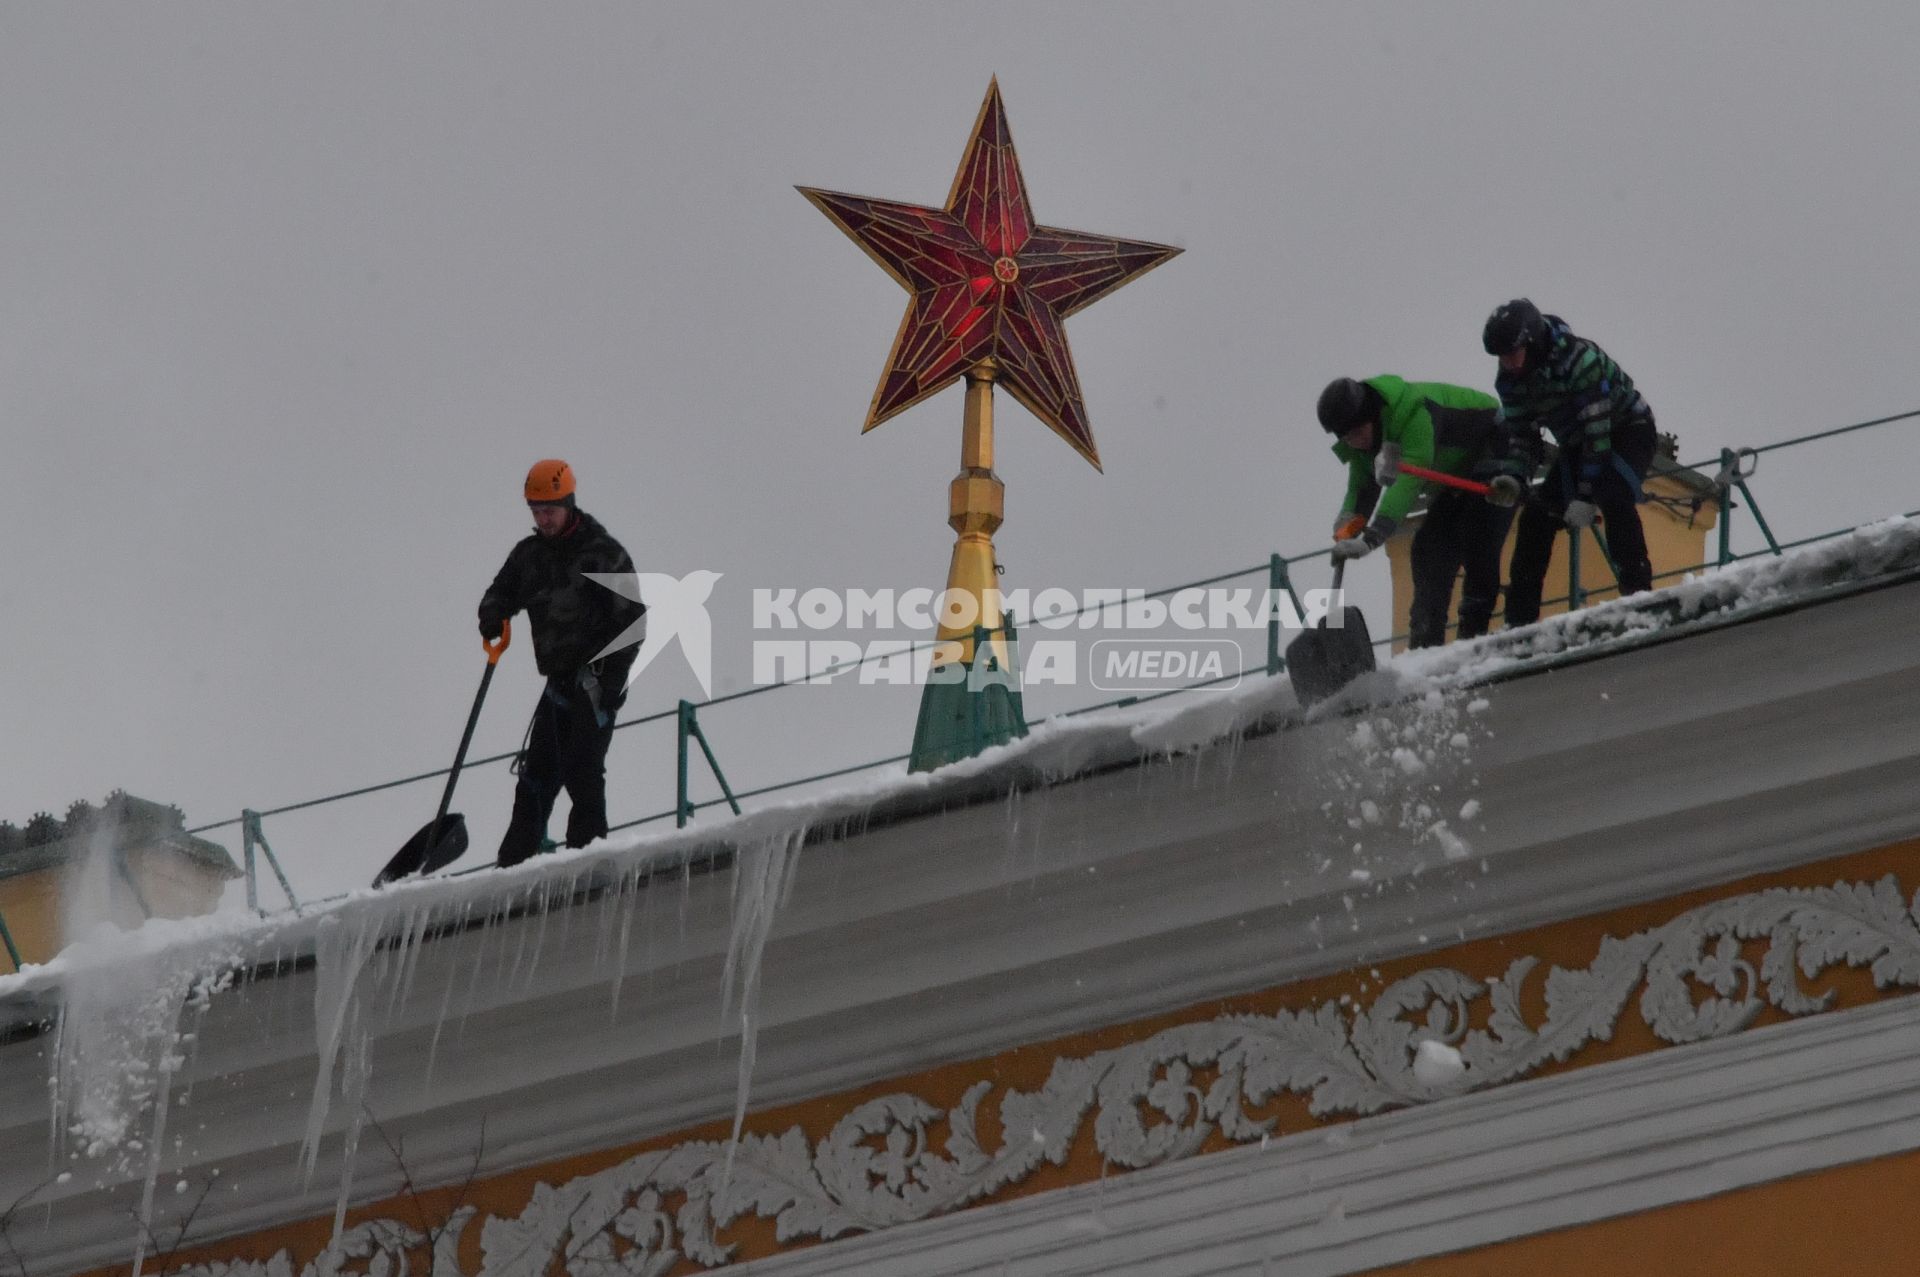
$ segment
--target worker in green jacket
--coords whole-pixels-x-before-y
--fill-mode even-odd
[[[1335,529],[1335,560],[1361,558],[1388,540],[1430,482],[1401,470],[1402,462],[1477,481],[1524,474],[1524,463],[1513,453],[1497,399],[1483,392],[1445,383],[1409,382],[1388,374],[1361,381],[1342,377],[1327,385],[1316,410],[1321,427],[1338,438],[1332,451],[1348,468],[1350,481]],[[1464,567],[1465,582],[1459,609],[1458,636],[1468,638],[1486,634],[1499,596],[1500,562],[1519,485],[1510,477],[1499,487],[1503,502],[1449,487],[1441,487],[1430,503],[1410,548],[1413,591],[1409,628],[1410,647],[1437,646],[1444,642],[1455,579]]]

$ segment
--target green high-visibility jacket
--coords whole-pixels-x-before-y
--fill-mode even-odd
[[[1373,515],[1371,530],[1388,537],[1411,509],[1427,481],[1403,472],[1383,494],[1374,477],[1374,462],[1379,444],[1398,445],[1401,461],[1464,477],[1484,459],[1499,421],[1500,403],[1492,395],[1465,387],[1437,382],[1408,382],[1397,376],[1383,374],[1363,381],[1384,399],[1376,449],[1363,452],[1336,441],[1331,451],[1348,467],[1349,481],[1340,517]]]

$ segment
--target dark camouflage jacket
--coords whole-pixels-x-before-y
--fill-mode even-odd
[[[538,672],[551,678],[572,676],[644,614],[645,606],[588,577],[585,573],[633,573],[635,565],[625,549],[591,516],[581,511],[571,531],[552,540],[533,533],[516,544],[481,600],[478,611],[482,622],[500,622],[526,610],[531,623]],[[637,647],[628,647],[607,656],[602,685],[620,686],[637,655]]]
[[[1516,374],[1502,369],[1495,379],[1505,418],[1518,438],[1538,437],[1541,432],[1570,460],[1589,470],[1607,461],[1612,450],[1614,428],[1638,419],[1651,420],[1651,410],[1630,379],[1597,344],[1572,334],[1563,320],[1551,315],[1544,349],[1531,353],[1525,368]]]

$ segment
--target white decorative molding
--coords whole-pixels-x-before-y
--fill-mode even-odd
[[[1106,1163],[1134,1170],[1184,1161],[1217,1133],[1236,1143],[1265,1145],[1274,1129],[1256,1110],[1284,1092],[1304,1096],[1317,1118],[1363,1116],[1499,1087],[1611,1038],[1636,990],[1638,1015],[1664,1042],[1686,1044],[1730,1037],[1748,1028],[1769,1005],[1794,1018],[1826,1011],[1833,997],[1802,986],[1835,966],[1866,967],[1880,989],[1920,987],[1920,907],[1890,874],[1876,882],[1761,891],[1701,905],[1661,926],[1623,938],[1602,937],[1593,963],[1579,971],[1551,968],[1544,976],[1545,1019],[1528,1024],[1520,996],[1539,959],[1522,956],[1491,982],[1439,966],[1394,982],[1366,1007],[1329,1001],[1299,1012],[1228,1016],[1164,1030],[1138,1042],[1083,1057],[1058,1059],[1038,1092],[1006,1091],[999,1103],[1000,1146],[983,1146],[976,1117],[993,1084],[977,1081],[949,1111],[907,1092],[884,1096],[851,1109],[816,1146],[799,1128],[728,1142],[686,1142],[556,1186],[540,1184],[518,1217],[488,1216],[481,1222],[482,1277],[544,1277],[558,1260],[572,1277],[661,1277],[685,1258],[709,1268],[727,1265],[735,1253],[721,1232],[746,1216],[772,1220],[781,1243],[880,1231],[957,1211],[1027,1178],[1044,1163],[1062,1164],[1087,1125]],[[426,1237],[393,1220],[363,1224],[301,1270],[301,1277],[406,1277],[404,1251],[426,1246]],[[1465,1069],[1427,1083],[1414,1070],[1415,1051],[1428,1039],[1456,1048]],[[194,1277],[293,1277],[285,1252],[267,1265],[207,1265],[186,1271]],[[456,1277],[456,1244],[471,1215],[440,1232],[431,1277]],[[1488,1029],[1468,1029],[1484,1000]]]

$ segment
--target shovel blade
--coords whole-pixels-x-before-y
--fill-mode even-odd
[[[1364,614],[1358,607],[1349,606],[1342,610],[1343,624],[1338,628],[1317,627],[1301,634],[1290,643],[1285,654],[1287,669],[1300,704],[1307,708],[1336,693],[1356,678],[1375,669],[1376,663]]]
[[[376,887],[410,875],[431,873],[453,862],[465,853],[469,845],[469,836],[463,814],[449,813],[443,817],[424,826],[401,848],[380,872],[372,884]]]

